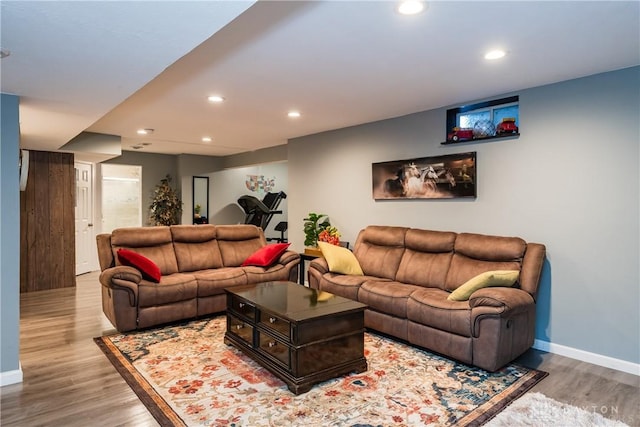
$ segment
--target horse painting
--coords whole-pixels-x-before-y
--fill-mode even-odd
[[[416,159],[411,160],[377,163],[373,163],[373,191],[375,199],[418,198],[440,198],[475,197],[476,188],[475,183],[475,152]]]

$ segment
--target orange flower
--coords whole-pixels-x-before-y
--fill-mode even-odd
[[[340,234],[337,228],[332,226],[328,226],[318,234],[318,240],[324,242],[334,245],[340,245]]]

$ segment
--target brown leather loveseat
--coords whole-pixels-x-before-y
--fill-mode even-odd
[[[356,300],[368,305],[365,315],[365,326],[466,363],[491,371],[497,370],[523,353],[533,345],[536,307],[536,294],[545,257],[545,245],[528,243],[518,237],[502,237],[468,233],[445,232],[386,226],[370,226],[359,233],[353,251],[364,275],[348,275],[330,272],[326,260],[320,257],[310,263],[308,274],[311,287]],[[519,270],[517,282],[511,287],[488,287],[477,290],[465,301],[451,301],[447,297],[465,282],[484,272],[497,270]]]
[[[123,228],[114,230],[111,234],[101,234],[97,236],[98,253],[101,270],[102,299],[103,311],[118,331],[123,332],[220,312],[226,310],[226,296],[223,288],[268,281],[283,280],[297,281],[300,257],[298,253],[287,250],[273,263],[265,267],[252,265],[241,266],[247,258],[267,245],[262,229],[252,225],[176,225],[170,226]],[[158,284],[145,279],[139,269],[121,263],[117,254],[119,249],[134,251],[155,263],[160,270],[162,276]]]

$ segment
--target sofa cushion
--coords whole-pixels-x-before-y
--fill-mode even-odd
[[[445,283],[445,290],[451,292],[474,277],[485,272],[495,270],[520,270],[521,266],[519,262],[513,261],[496,262],[473,259],[456,253],[452,259]]]
[[[404,251],[405,234],[408,228],[402,227],[380,226],[369,226],[362,230],[359,234],[354,247],[354,252],[365,275],[394,280]]]
[[[238,267],[220,267],[222,268],[204,270],[195,272],[193,274],[197,280],[198,285],[197,296],[200,297],[204,297],[216,295],[224,293],[224,288],[234,286],[248,284],[247,277],[243,269]]]
[[[445,232],[413,229],[409,229],[406,234],[405,241],[406,249],[401,260],[396,277],[396,281],[430,287],[444,287],[446,276],[452,257],[456,234],[452,232]]]
[[[124,265],[133,267],[140,271],[145,279],[158,283],[161,279],[161,272],[158,266],[154,262],[140,254],[130,250],[124,249],[118,249],[117,256],[120,263]]]
[[[218,268],[222,266],[222,260],[216,237],[216,227],[213,225],[200,225],[196,227],[192,225],[175,225],[170,227],[179,271],[184,272],[188,272],[204,270],[214,268]]]
[[[509,287],[513,285],[519,277],[519,270],[496,270],[482,273],[469,280],[452,292],[447,299],[451,301],[467,301],[473,293],[478,290],[487,287]]]
[[[266,245],[266,240],[260,228],[253,225],[243,224],[241,225],[217,225],[216,229],[218,244],[222,258],[223,266],[228,267],[239,267],[249,256],[262,247]]]
[[[317,242],[322,252],[323,257],[326,259],[329,271],[336,273],[356,275],[362,276],[363,272],[355,256],[349,249],[324,242]]]
[[[443,331],[448,332],[467,337],[471,337],[471,310],[468,301],[449,301],[447,298],[449,293],[437,288],[420,288],[411,294],[407,302],[407,317],[410,321]]]
[[[260,248],[249,256],[242,262],[241,266],[251,266],[268,267],[275,263],[289,247],[290,243],[277,243],[275,244],[266,245]]]
[[[163,276],[159,284],[143,280],[138,287],[138,307],[146,307],[157,306],[171,303],[196,299],[198,288],[196,278],[192,274],[178,273]]]
[[[116,265],[122,265],[117,259],[117,250],[122,248],[132,250],[152,260],[160,269],[163,276],[179,272],[171,235],[170,228],[165,226],[157,226],[155,227],[135,227],[115,229],[111,235],[111,244],[114,256],[116,259]]]
[[[407,315],[407,302],[410,295],[420,287],[393,281],[386,281],[368,280],[361,285],[358,294],[358,301],[366,304],[373,309],[392,315],[399,318],[406,319]]]
[[[526,249],[526,243],[523,239],[516,237],[505,237],[485,235],[470,233],[461,233],[456,237],[455,246],[455,252],[475,259],[490,261],[521,261]]]
[[[526,243],[522,239],[515,237],[503,237],[466,233],[462,233],[457,236],[454,248],[455,252],[445,282],[445,290],[452,291],[480,273],[493,270],[521,270],[522,261],[526,248]]]

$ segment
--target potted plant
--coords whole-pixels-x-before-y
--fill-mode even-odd
[[[182,203],[178,196],[177,192],[170,185],[171,179],[170,175],[166,175],[154,189],[152,202],[149,208],[150,213],[149,218],[150,225],[170,225],[179,224],[182,211]]]
[[[196,204],[194,208],[194,217],[196,218],[200,218],[201,209],[201,205],[200,204]]]
[[[325,214],[311,212],[304,220],[304,228],[305,238],[304,245],[313,248],[317,248],[317,244],[319,237],[320,233],[326,228],[330,226],[329,216]]]

